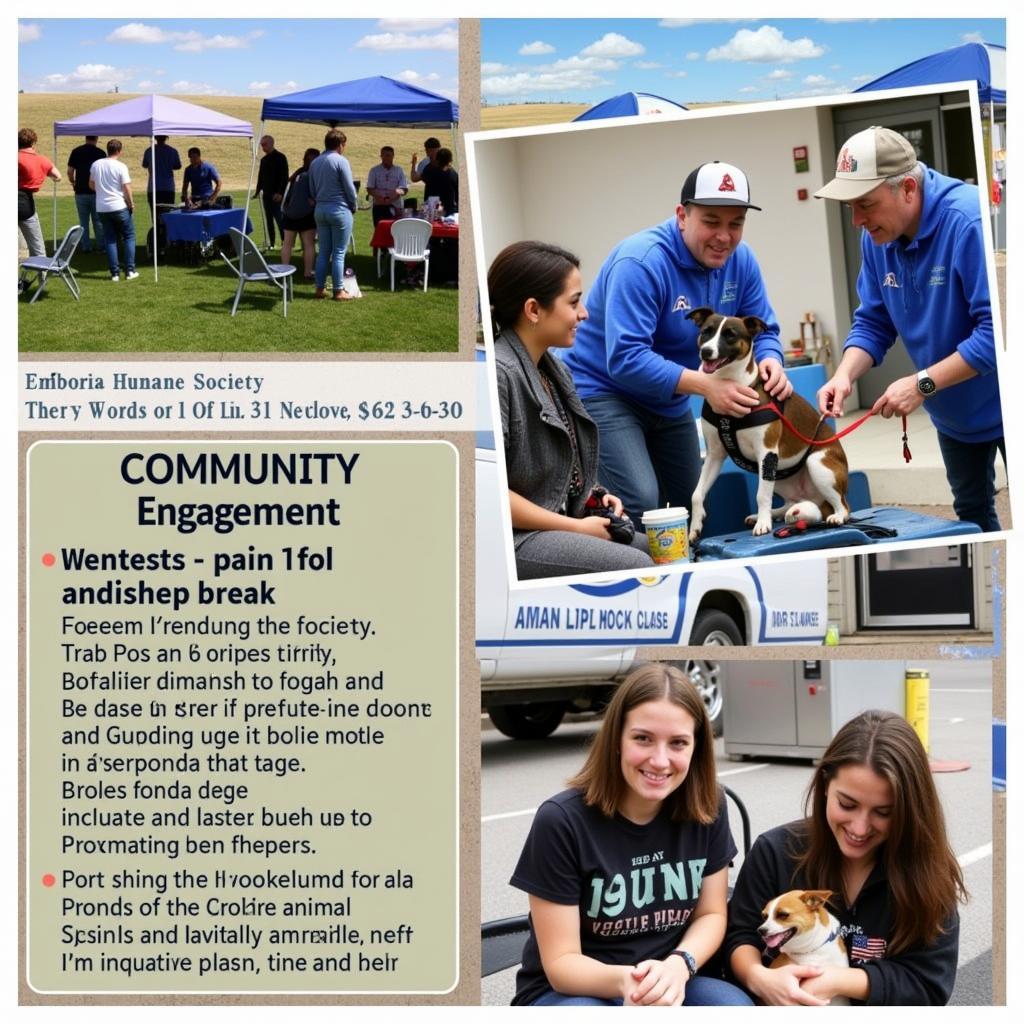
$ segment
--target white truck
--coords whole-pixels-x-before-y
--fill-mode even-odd
[[[822,644],[827,628],[827,564],[825,559],[739,567],[726,561],[706,563],[689,572],[635,580],[511,590],[500,523],[508,511],[500,491],[484,361],[478,361],[478,397],[476,466],[476,652],[480,663],[482,704],[497,729],[515,739],[538,739],[553,733],[567,713],[601,710],[618,684],[636,662],[638,647],[758,644]],[[720,728],[722,695],[718,664],[712,659],[691,659],[678,662],[702,692],[717,733]]]

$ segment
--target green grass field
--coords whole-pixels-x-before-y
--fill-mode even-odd
[[[51,278],[42,297],[35,304],[19,303],[19,349],[25,352],[184,352],[458,351],[458,289],[436,284],[433,275],[427,293],[406,286],[390,293],[387,260],[379,282],[369,247],[372,225],[369,211],[360,210],[355,221],[356,254],[345,261],[356,273],[364,298],[352,303],[314,302],[312,283],[302,280],[301,252],[297,249],[293,259],[299,269],[287,320],[283,319],[280,293],[269,285],[248,285],[234,319],[229,315],[237,279],[220,258],[196,268],[170,262],[161,265],[156,283],[151,264],[139,257],[140,280],[111,284],[103,253],[78,254],[73,262],[83,293],[77,304],[59,279]],[[39,136],[38,150],[52,156],[52,124],[124,99],[127,95],[20,94],[19,125],[33,128]],[[413,151],[422,152],[422,141],[435,133],[448,145],[446,134],[402,129],[349,129],[346,153],[356,177],[365,182],[368,169],[379,161],[379,147],[390,143],[406,171]],[[248,140],[175,138],[170,141],[184,158],[187,147],[197,144],[216,166],[236,205],[244,205],[251,160]],[[273,122],[266,126],[294,167],[307,146],[321,147],[325,126]],[[261,99],[239,97],[181,97],[251,122],[258,133]],[[145,140],[125,138],[123,155],[138,192],[145,187],[146,175],[140,166]],[[78,219],[67,180],[58,185],[58,238]],[[39,215],[49,246],[52,233],[52,192],[45,186],[38,198]],[[148,205],[140,200],[135,215],[137,242],[142,245],[150,225]],[[69,151],[82,139],[61,138],[56,166],[64,175]],[[249,211],[258,241],[263,239],[259,208],[254,204]],[[422,195],[422,186],[413,184],[409,195]]]

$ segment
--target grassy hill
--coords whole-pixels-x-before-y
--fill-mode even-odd
[[[23,93],[18,95],[19,127],[32,127],[39,136],[38,150],[53,158],[53,126],[54,121],[70,119],[111,104],[132,98],[131,94],[91,94]],[[394,145],[397,162],[408,172],[411,156],[414,151],[423,156],[423,140],[435,134],[443,144],[451,148],[450,132],[419,129],[342,127],[348,139],[345,155],[352,166],[353,176],[365,183],[369,169],[379,162],[379,151],[382,145]],[[187,148],[198,145],[204,156],[216,165],[227,191],[244,191],[249,179],[251,160],[249,140],[243,139],[191,138],[184,136],[170,139],[185,164]],[[309,147],[321,148],[326,127],[321,125],[271,121],[267,123],[266,132],[274,136],[277,148],[287,156],[292,169],[299,165],[304,150]],[[254,133],[258,133],[262,99],[257,97],[176,97],[252,123]],[[146,177],[141,167],[142,155],[149,143],[141,138],[122,138],[124,149],[122,157],[130,169],[136,183],[145,183]],[[83,140],[73,137],[59,139],[57,167],[64,174],[70,150]],[[72,194],[65,181],[58,186],[58,195]],[[413,184],[410,195],[422,194],[422,186]],[[180,189],[180,172],[175,181]]]
[[[580,114],[589,108],[590,104],[548,103],[525,103],[521,104],[508,104],[485,107],[481,109],[482,130],[523,128],[533,126],[570,122]],[[688,104],[690,110],[724,104],[700,103]]]

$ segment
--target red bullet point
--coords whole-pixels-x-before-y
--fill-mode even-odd
[[[44,566],[48,567],[52,567],[56,562],[56,558],[54,554],[48,552],[42,555],[42,562]]]
[[[42,880],[42,884],[46,887],[51,887],[55,885],[56,879],[54,875],[48,873],[43,875]]]

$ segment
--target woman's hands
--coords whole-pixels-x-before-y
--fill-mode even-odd
[[[630,970],[624,978],[623,1001],[626,1006],[677,1006],[682,1004],[689,975],[686,964],[682,957],[670,956],[663,960],[645,960]]]
[[[766,1005],[781,1006],[798,1005],[821,1006],[827,1005],[830,996],[823,996],[810,988],[825,972],[819,967],[788,964],[779,968],[770,968],[759,966],[751,970],[745,982],[748,989],[752,992]]]

